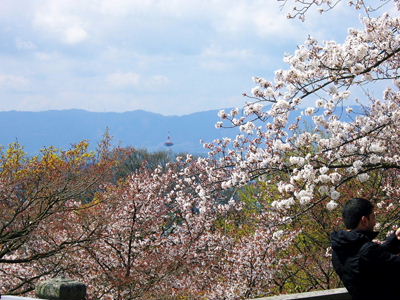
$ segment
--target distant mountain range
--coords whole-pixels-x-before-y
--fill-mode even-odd
[[[165,116],[140,110],[121,113],[105,112],[93,112],[72,109],[74,110],[57,110],[38,112],[32,112],[12,111],[0,112],[0,145],[6,146],[11,143],[17,141],[24,146],[26,153],[35,154],[42,148],[46,146],[53,146],[65,149],[71,145],[85,139],[89,140],[91,148],[95,148],[108,127],[114,143],[123,146],[131,146],[137,148],[145,148],[151,151],[164,150],[170,149],[175,152],[187,152],[197,154],[208,152],[203,147],[199,140],[207,141],[226,136],[234,136],[238,133],[237,129],[216,129],[215,124],[219,119],[217,115],[218,110],[205,111],[182,116]],[[168,136],[170,135],[174,145],[168,149],[164,144]]]
[[[217,115],[219,110],[212,110],[181,116],[167,116],[140,110],[121,113],[109,112],[92,112],[74,109],[70,110],[55,110],[39,112],[6,111],[0,113],[0,145],[6,146],[11,143],[17,141],[23,146],[28,154],[37,154],[42,147],[54,146],[63,149],[69,148],[71,144],[77,143],[85,139],[89,141],[93,150],[102,138],[107,128],[113,137],[113,144],[123,146],[131,146],[137,148],[144,148],[150,151],[171,150],[176,153],[185,152],[195,154],[203,154],[208,152],[199,140],[210,142],[217,138],[228,137],[235,137],[239,132],[238,128],[228,129],[215,129],[215,123],[220,120]],[[310,129],[306,124],[312,124],[311,117],[303,116],[303,125],[305,130]],[[164,146],[169,134],[173,143],[172,147]],[[342,113],[343,108],[341,107],[336,110],[345,120],[349,121],[348,117]],[[292,123],[301,112],[297,111],[289,117]],[[352,106],[355,111],[360,111],[362,107]]]

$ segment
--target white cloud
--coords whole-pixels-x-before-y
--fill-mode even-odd
[[[225,71],[231,67],[231,65],[227,62],[220,61],[216,60],[206,60],[200,62],[200,66],[204,69],[212,71],[216,71],[218,72]]]
[[[58,55],[55,53],[50,53],[38,51],[39,52],[35,52],[35,57],[40,61],[46,61],[55,60],[53,59],[58,58]]]
[[[113,73],[108,75],[106,80],[110,86],[117,88],[127,88],[132,87],[149,88],[151,89],[167,85],[170,81],[168,77],[163,75],[143,76],[137,73],[131,72],[121,73],[123,72]]]
[[[285,13],[281,11],[279,3],[275,0],[236,0],[233,2],[230,0],[171,0],[167,1],[153,0],[99,0],[98,5],[93,7],[97,13],[118,19],[130,16],[135,16],[139,19],[157,16],[162,16],[165,23],[168,19],[193,20],[202,20],[208,22],[213,25],[215,30],[230,33],[242,33],[250,30],[261,36],[279,35],[283,32],[287,35],[295,35],[297,31],[295,25],[287,21]]]
[[[33,42],[25,40],[22,39],[17,37],[15,40],[15,44],[17,49],[20,50],[33,50],[37,48],[35,44]]]
[[[254,56],[253,52],[249,49],[222,49],[222,47],[212,44],[211,46],[207,47],[201,52],[200,57],[200,65],[202,68],[214,71],[225,71],[237,65],[239,61],[248,60]]]
[[[20,76],[11,75],[5,74],[0,74],[0,88],[17,89],[23,88],[27,86],[29,84],[29,80],[27,78]]]
[[[246,59],[253,55],[252,51],[249,49],[232,49],[226,50],[214,44],[212,44],[212,45],[204,49],[201,54],[203,57],[216,58],[223,59],[221,58],[238,59]]]
[[[84,41],[87,37],[88,35],[86,31],[82,28],[78,26],[73,26],[75,27],[71,27],[65,30],[65,42],[69,44],[75,44]]]
[[[251,76],[273,77],[274,69],[285,67],[281,61],[284,52],[294,52],[297,44],[305,39],[309,33],[315,37],[326,39],[337,39],[335,34],[346,31],[349,16],[336,9],[320,17],[314,9],[305,23],[295,20],[286,20],[286,11],[280,11],[278,0],[92,0],[88,1],[68,0],[0,0],[0,24],[4,29],[0,34],[3,41],[14,46],[15,53],[8,52],[0,56],[0,64],[4,75],[0,75],[1,106],[7,108],[19,105],[18,109],[74,108],[114,110],[122,111],[140,108],[167,114],[189,112],[228,106],[236,101],[236,106],[245,101],[239,96],[253,87]],[[12,90],[29,85],[29,93],[16,93]],[[60,44],[75,45],[80,47],[66,47]],[[104,104],[100,108],[94,98]],[[357,23],[359,19],[351,17],[352,22]],[[21,74],[25,77],[5,74]]]
[[[65,32],[69,28],[76,27],[81,29],[79,37],[87,37],[82,33],[87,31],[88,27],[100,34],[110,32],[104,28],[116,28],[126,25],[126,19],[142,24],[150,19],[157,19],[158,26],[177,21],[190,23],[194,20],[200,20],[213,26],[215,31],[225,33],[233,34],[251,32],[263,37],[280,36],[284,37],[294,36],[298,34],[302,25],[296,24],[287,20],[284,12],[280,11],[280,5],[276,1],[254,0],[235,0],[234,4],[229,0],[212,0],[208,1],[200,0],[171,0],[167,1],[153,0],[99,0],[95,1],[45,0],[36,13],[35,23],[51,31]],[[101,25],[97,22],[102,19]]]
[[[154,75],[156,76],[152,76],[149,81],[149,84],[153,86],[159,86],[168,84],[170,81],[168,77],[161,75]]]
[[[116,17],[118,18],[131,15],[141,15],[145,14],[169,16],[175,18],[190,18],[188,19],[196,18],[200,16],[203,17],[207,15],[213,15],[212,11],[218,10],[228,2],[228,0],[213,0],[209,1],[199,0],[171,0],[167,1],[153,0],[99,0],[98,4],[95,8],[102,14]]]
[[[282,38],[286,38],[298,35],[300,31],[301,26],[297,26],[292,22],[288,22],[283,12],[279,10],[279,6],[277,2],[273,1],[263,1],[258,0],[254,1],[239,1],[233,5],[228,5],[223,16],[215,20],[217,30],[228,33],[254,33],[261,37],[274,37],[279,36]]]
[[[170,28],[175,29],[178,23],[189,30],[194,24],[205,25],[208,37],[215,36],[218,40],[229,38],[240,40],[241,37],[254,36],[254,44],[267,40],[273,43],[281,43],[285,41],[303,41],[309,32],[321,31],[321,23],[333,14],[320,15],[312,9],[307,22],[303,23],[297,20],[288,20],[285,15],[291,10],[289,5],[282,9],[279,2],[275,0],[237,0],[233,3],[229,0],[171,0],[167,1],[153,0],[97,0],[89,1],[53,0],[43,0],[36,7],[34,14],[34,25],[64,43],[75,44],[88,40],[89,36],[95,40],[102,42],[106,39],[118,38],[119,33],[131,32],[133,38],[142,33],[134,31],[159,28],[166,31]],[[177,32],[170,32],[180,36],[179,28]],[[327,31],[333,31],[330,25]],[[191,39],[197,39],[194,35]]]
[[[130,72],[126,73],[114,73],[107,76],[107,81],[111,86],[123,88],[124,87],[137,86],[139,83],[140,79],[140,75],[136,73]]]
[[[89,22],[95,22],[98,20],[96,16],[86,15],[84,7],[78,7],[74,4],[78,3],[74,1],[64,1],[45,1],[37,7],[34,15],[33,24],[42,31],[51,35],[62,42],[69,44],[76,44],[86,40],[88,34],[85,28],[87,24],[86,17]]]

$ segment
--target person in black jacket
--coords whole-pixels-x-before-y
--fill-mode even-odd
[[[396,255],[400,252],[400,228],[390,235],[384,243],[380,244],[372,241],[379,234],[373,231],[376,221],[372,203],[366,199],[360,198],[355,198],[348,201],[345,205],[343,211],[343,220],[347,230],[336,231],[331,234],[332,250],[332,262],[333,266],[353,300],[400,300],[400,256]]]

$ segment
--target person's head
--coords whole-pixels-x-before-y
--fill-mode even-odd
[[[343,210],[343,217],[344,223],[347,229],[354,230],[352,229],[367,230],[372,231],[376,223],[375,216],[373,210],[374,209],[373,205],[369,200],[362,198],[353,198],[346,203]]]

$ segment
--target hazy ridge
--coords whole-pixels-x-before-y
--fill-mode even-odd
[[[218,109],[181,116],[167,116],[140,110],[120,113],[110,112],[93,112],[71,109],[73,110],[55,110],[39,112],[6,111],[0,112],[0,145],[4,146],[16,141],[23,145],[28,153],[36,153],[45,146],[56,146],[64,149],[84,139],[88,139],[93,149],[101,139],[108,127],[115,143],[124,146],[132,146],[138,148],[146,148],[152,151],[169,149],[163,145],[169,133],[175,145],[169,148],[176,152],[204,153],[206,152],[199,140],[210,141],[218,137],[234,136],[237,130],[229,129],[216,129],[215,124],[219,119],[217,115]]]
[[[139,110],[120,113],[112,112],[91,112],[83,110],[72,109],[70,110],[54,110],[39,112],[5,111],[0,112],[0,145],[5,146],[16,141],[23,145],[29,154],[36,154],[42,147],[53,146],[65,149],[76,143],[85,139],[90,141],[91,149],[95,148],[108,127],[113,139],[113,144],[123,146],[131,146],[137,148],[145,148],[151,151],[165,150],[170,149],[175,152],[187,152],[195,154],[203,154],[207,152],[200,141],[210,142],[217,138],[228,137],[235,137],[239,132],[238,128],[230,129],[225,128],[215,129],[215,123],[220,120],[217,115],[219,110],[212,110],[180,116],[164,116],[160,114]],[[303,120],[300,125],[305,131],[313,127],[310,116],[302,116]],[[343,112],[343,107],[338,107],[336,112],[343,120],[351,121]],[[289,123],[294,122],[302,111],[294,111],[289,118]],[[174,145],[168,149],[164,144],[170,134]],[[355,111],[361,111],[360,106],[352,106]],[[263,125],[261,121],[257,125]]]

